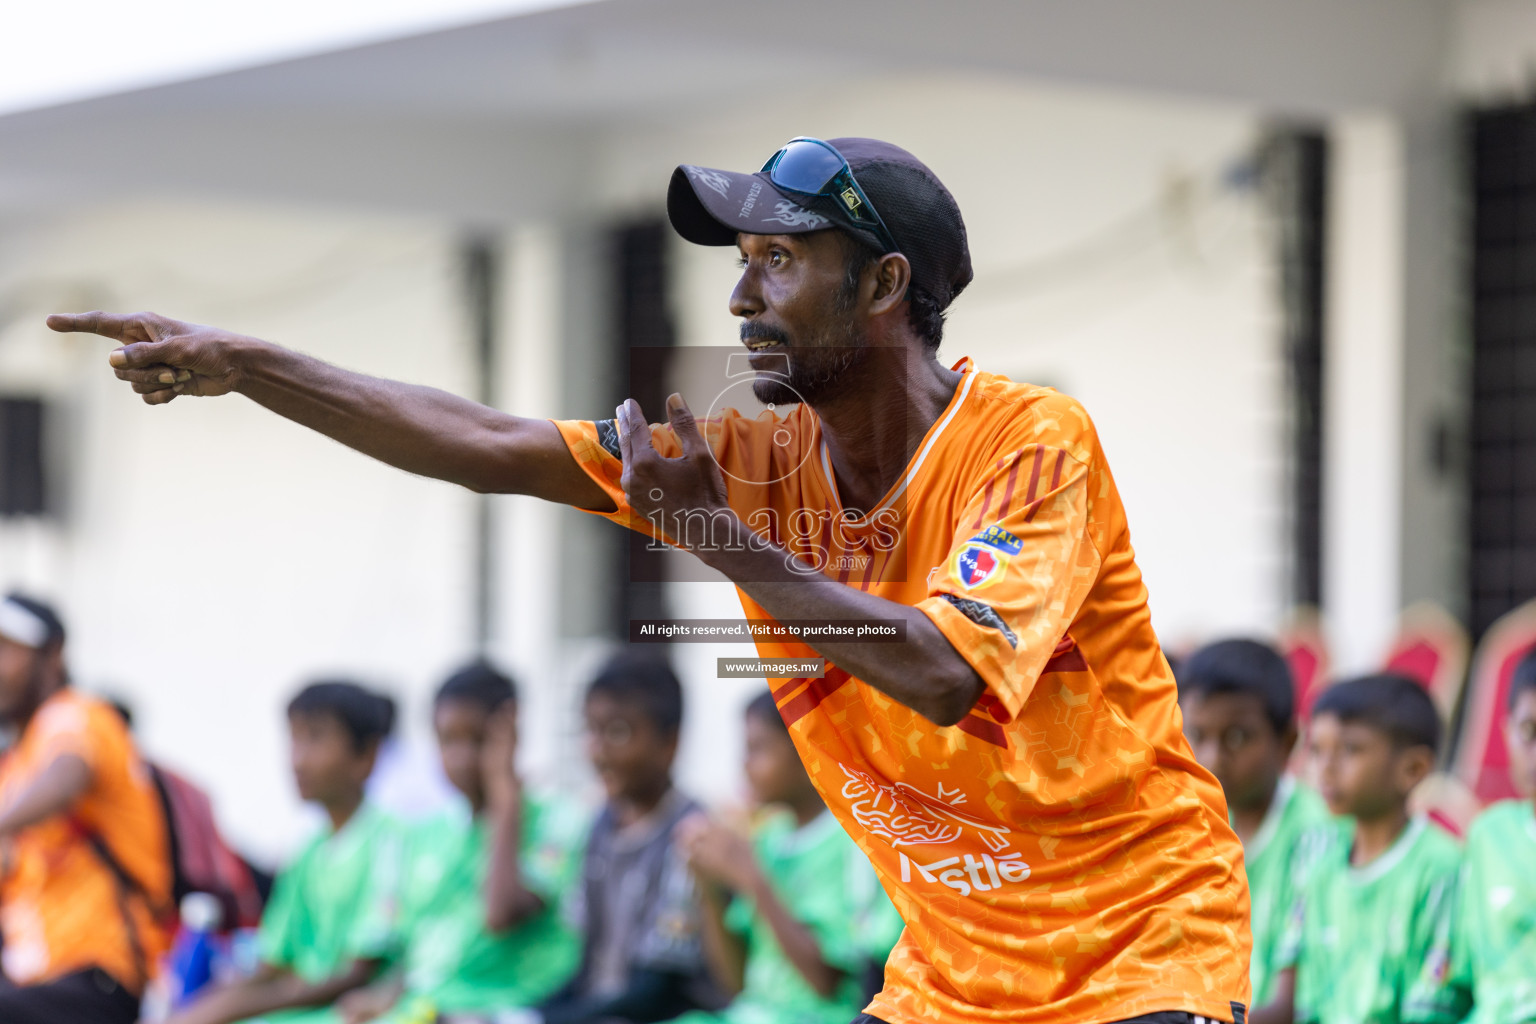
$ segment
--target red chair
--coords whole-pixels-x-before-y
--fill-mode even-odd
[[[1532,600],[1504,615],[1491,626],[1478,645],[1470,678],[1470,687],[1453,773],[1484,803],[1517,796],[1510,779],[1508,750],[1505,741],[1504,722],[1510,682],[1514,669],[1522,657],[1536,646],[1536,600]]]
[[[1293,612],[1289,625],[1280,632],[1276,646],[1290,667],[1294,689],[1299,738],[1290,760],[1290,770],[1301,777],[1307,777],[1308,766],[1306,732],[1312,704],[1331,681],[1329,655],[1318,610],[1311,607],[1302,607]]]
[[[1401,614],[1397,635],[1385,660],[1384,670],[1410,677],[1423,685],[1434,701],[1443,721],[1450,722],[1458,705],[1465,684],[1470,645],[1466,631],[1458,621],[1438,605],[1424,601],[1410,607]]]
[[[1316,608],[1304,607],[1294,611],[1290,624],[1280,633],[1276,646],[1291,667],[1298,717],[1304,722],[1309,715],[1312,703],[1329,682],[1329,656],[1320,616]]]

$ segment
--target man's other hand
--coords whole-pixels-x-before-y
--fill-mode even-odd
[[[173,320],[153,313],[115,314],[97,311],[79,314],[55,314],[47,317],[47,325],[54,331],[92,333],[123,343],[108,356],[118,378],[128,382],[148,405],[166,404],[181,394],[205,397],[223,395],[235,389],[239,376],[234,356],[243,337],[219,329]]]

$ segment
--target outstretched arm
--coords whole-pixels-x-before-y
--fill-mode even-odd
[[[180,396],[212,396],[238,392],[274,412],[384,462],[407,471],[452,482],[483,493],[521,493],[592,510],[613,511],[612,501],[578,468],[556,428],[549,421],[512,416],[437,389],[384,380],[349,371],[254,338],[147,313],[125,314],[93,313],[49,316],[47,325],[55,331],[94,333],[123,343],[108,359],[118,375],[151,405],[165,404]]]

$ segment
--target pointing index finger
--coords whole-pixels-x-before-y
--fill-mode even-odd
[[[106,313],[99,310],[80,314],[54,314],[47,317],[47,326],[54,331],[64,333],[91,333],[117,340],[122,340],[129,318],[121,315]]]

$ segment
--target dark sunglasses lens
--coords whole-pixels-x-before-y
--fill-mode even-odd
[[[829,149],[811,142],[797,142],[786,146],[782,157],[769,176],[774,183],[799,192],[819,194],[827,184],[844,166],[842,160]]]

